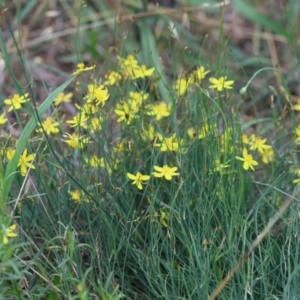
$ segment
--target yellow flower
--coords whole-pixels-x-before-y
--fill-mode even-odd
[[[95,155],[93,155],[93,156],[89,158],[85,158],[85,162],[89,164],[90,166],[95,167],[105,167],[105,163],[104,158],[99,158]]]
[[[131,123],[131,122],[136,116],[134,112],[129,105],[125,102],[124,102],[121,104],[118,103],[116,106],[116,108],[114,111],[119,117],[117,120],[117,122],[120,122],[125,121],[127,125]]]
[[[69,120],[66,121],[66,123],[70,124],[70,127],[77,127],[75,126],[81,127],[85,129],[87,128],[87,123],[86,125],[87,117],[83,114],[79,113],[75,115],[74,114],[73,119]]]
[[[180,78],[176,81],[174,89],[177,91],[180,96],[184,94],[187,90],[191,82],[191,81],[185,78]]]
[[[166,222],[169,218],[166,212],[165,213],[163,209],[160,209],[160,223],[165,227],[167,227],[167,223]]]
[[[6,228],[4,233],[3,238],[2,240],[3,244],[7,244],[9,240],[8,239],[8,238],[15,237],[17,236],[16,229],[16,224],[13,225],[8,228]]]
[[[250,168],[254,171],[254,166],[258,165],[258,162],[254,160],[252,155],[250,154],[248,154],[248,152],[246,148],[244,148],[243,151],[243,157],[240,157],[236,156],[236,159],[244,162],[243,167],[246,171],[247,170]]]
[[[297,111],[300,111],[300,100],[298,100],[296,105],[294,105],[293,109]]]
[[[122,58],[119,56],[117,56],[117,58],[119,62],[119,63],[122,67],[126,66],[127,67],[129,66],[134,67],[138,66],[138,62],[133,55],[129,54],[131,55],[128,55],[126,59]]]
[[[160,177],[165,177],[166,180],[171,180],[173,176],[177,176],[180,174],[176,172],[178,168],[176,167],[170,167],[167,165],[162,166],[164,167],[154,166],[154,169],[158,172],[154,172],[151,174],[155,177],[157,177],[162,178]]]
[[[64,135],[62,136],[66,138],[64,141],[65,142],[70,146],[73,148],[83,148],[85,144],[89,143],[89,138],[84,138],[83,136],[79,136],[78,134],[74,132],[71,136],[69,133],[67,133]]]
[[[267,140],[268,139],[263,139],[260,137],[258,137],[253,134],[252,134],[250,138],[249,145],[250,143],[250,150],[257,150],[261,153],[263,153],[264,150],[271,149],[271,146],[265,144]]]
[[[178,139],[177,138],[176,134],[174,133],[171,137],[167,138],[165,138],[161,135],[158,136],[158,137],[161,142],[162,143],[156,143],[155,146],[161,148],[159,149],[163,152],[170,150],[168,151],[178,151],[179,147]]]
[[[231,80],[226,81],[227,77],[228,76],[221,76],[219,79],[211,77],[209,80],[212,84],[212,85],[208,87],[211,88],[216,89],[221,92],[222,91],[225,89],[230,89],[234,88],[232,86],[234,82],[235,81]]]
[[[91,126],[91,130],[90,128],[91,133],[94,133],[96,131],[100,131],[102,129],[102,125],[104,121],[104,118],[102,117],[94,117],[90,119]]]
[[[262,150],[264,151],[260,153],[261,155],[261,156],[263,163],[267,164],[274,161],[275,157],[275,153],[273,149],[274,148],[272,148],[268,149]]]
[[[199,139],[202,139],[206,137],[207,135],[212,134],[214,133],[217,127],[215,126],[217,125],[214,125],[206,123],[207,124],[205,124],[201,127],[200,132],[198,136]]]
[[[72,92],[65,94],[67,93],[62,92],[60,93],[56,96],[56,97],[53,102],[54,105],[57,106],[63,102],[71,102],[71,99],[73,95],[73,93],[70,93]]]
[[[84,192],[78,189],[73,190],[75,191],[68,191],[69,194],[72,200],[74,200],[74,201],[79,203],[82,202],[89,202],[89,201],[85,196]]]
[[[15,109],[16,110],[20,109],[22,103],[25,103],[29,101],[28,96],[29,94],[27,93],[19,97],[19,95],[18,94],[14,94],[12,98],[5,99],[4,102],[6,105],[10,105],[9,109],[8,110],[9,112]]]
[[[169,116],[171,112],[171,106],[166,104],[165,102],[160,102],[160,103],[153,105],[148,105],[147,108],[149,110],[146,115],[155,116],[156,120],[158,121],[165,117]]]
[[[300,141],[300,125],[298,125],[295,129],[294,131],[296,135],[296,141],[295,139],[296,143],[299,143]]]
[[[121,67],[122,72],[123,76],[124,76],[131,79],[144,78],[150,76],[154,73],[155,69],[153,68],[147,69],[145,65],[140,66],[137,61],[133,55],[128,55],[126,59],[120,58],[122,57],[117,56],[117,58]]]
[[[293,180],[292,183],[296,184],[300,183],[300,178],[297,178]]]
[[[8,120],[5,113],[2,113],[0,116],[0,125],[1,125],[5,124]]]
[[[249,144],[249,138],[247,134],[243,133],[242,136],[242,140],[243,144]]]
[[[45,132],[49,135],[52,133],[58,133],[59,131],[60,130],[56,127],[59,126],[59,123],[54,121],[51,117],[47,117],[42,123],[42,127],[43,127]],[[35,131],[37,132],[43,132],[43,129],[41,128],[40,128]]]
[[[105,75],[106,80],[104,84],[107,85],[113,85],[115,84],[122,79],[122,78],[121,74],[118,73],[114,71],[111,71]]]
[[[153,68],[147,69],[145,65],[141,65],[143,66],[138,66],[133,68],[132,71],[132,79],[143,78],[152,76],[155,70],[155,68]]]
[[[132,90],[129,94],[130,99],[135,101],[138,105],[141,105],[143,102],[144,101],[148,99],[149,98],[149,94],[144,92],[132,92]]]
[[[187,131],[187,133],[190,139],[194,139],[196,134],[196,131],[194,127],[190,127]]]
[[[90,103],[94,100],[95,100],[97,105],[101,105],[101,107],[103,107],[105,103],[109,98],[109,95],[107,87],[103,85],[98,85],[97,83],[93,83],[88,85],[88,93],[86,97],[84,98],[86,99],[88,103]]]
[[[207,74],[211,71],[207,70],[204,70],[206,69],[202,66],[201,66],[196,69],[196,70],[192,72],[191,77],[192,82],[198,83],[196,82],[200,81],[201,83],[201,80],[205,78],[206,74]]]
[[[219,159],[215,159],[217,160],[213,160],[215,161],[213,162],[215,167],[214,167],[213,171],[218,172],[224,169],[229,167],[229,161],[226,162],[222,164]]]
[[[139,172],[137,172],[136,175],[129,173],[127,173],[127,177],[132,180],[133,180],[133,183],[131,184],[137,184],[135,185],[139,188],[137,189],[143,189],[142,184],[145,184],[144,180],[145,181],[146,181],[150,179],[150,176],[148,175],[144,175]]]
[[[25,176],[26,173],[28,168],[35,169],[35,167],[32,163],[33,159],[35,158],[35,154],[31,154],[27,155],[27,149],[25,149],[19,159],[18,166],[21,170],[21,175],[24,176]]]
[[[153,141],[157,134],[156,135],[156,131],[153,125],[148,125],[150,126],[146,129],[146,127],[144,130],[141,134],[141,136],[144,140],[149,141]]]
[[[77,68],[76,71],[71,74],[72,75],[78,75],[84,72],[95,69],[95,65],[93,65],[90,67],[85,67],[84,63],[82,62],[77,64]]]
[[[8,161],[12,159],[14,155],[15,151],[15,149],[13,148],[7,148],[5,149],[6,157]]]
[[[90,117],[90,115],[95,113],[99,112],[99,109],[96,103],[89,102],[82,105],[75,104],[76,108],[80,110],[85,117]]]

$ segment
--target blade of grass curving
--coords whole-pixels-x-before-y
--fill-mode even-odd
[[[151,63],[152,63],[160,77],[161,80],[158,83],[158,88],[162,98],[165,98],[169,93],[169,92],[166,86],[166,79],[165,75],[159,56],[156,45],[155,37],[151,31],[151,27],[147,24],[147,20],[142,20],[138,21],[138,26],[140,34],[142,47],[143,47],[143,52],[145,59],[147,63],[147,67],[149,67]]]
[[[243,131],[250,127],[254,125],[256,125],[263,122],[273,122],[275,121],[271,118],[259,118],[257,119],[251,120],[242,124],[241,127],[241,131]]]
[[[22,133],[17,142],[16,146],[16,150],[13,157],[9,162],[5,171],[2,190],[1,200],[0,204],[3,209],[5,206],[5,200],[7,199],[14,177],[17,167],[19,159],[21,154],[25,148],[27,142],[30,135],[37,125],[38,124],[38,120],[46,111],[52,104],[57,95],[61,92],[73,81],[73,76],[53,91],[37,109],[36,113],[37,115],[32,116],[22,132]]]
[[[256,10],[254,7],[248,4],[244,1],[238,0],[232,0],[232,3],[234,6],[243,16],[252,21],[263,26],[268,29],[274,32],[284,36],[290,40],[291,40],[292,36],[283,28],[279,22],[274,21],[270,19],[265,15]]]
[[[26,5],[25,6],[20,13],[18,22],[22,22],[27,15],[31,12],[34,7],[38,2],[37,0],[30,0],[32,1],[27,1]]]

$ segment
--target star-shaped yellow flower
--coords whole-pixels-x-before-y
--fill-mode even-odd
[[[28,168],[33,169],[35,169],[35,167],[32,163],[33,159],[35,158],[35,154],[31,154],[27,155],[27,149],[25,149],[19,159],[18,166],[19,167],[20,167],[22,177],[23,176],[25,176]]]
[[[29,101],[28,96],[29,94],[27,93],[19,97],[19,95],[18,94],[14,94],[12,98],[5,99],[4,102],[6,105],[10,105],[9,109],[8,110],[9,112],[15,109],[16,110],[20,109],[22,104],[27,102]]]
[[[254,166],[258,165],[258,162],[254,160],[252,155],[250,154],[248,154],[248,152],[246,148],[244,148],[243,151],[243,157],[240,157],[236,156],[236,159],[244,162],[243,167],[246,171],[247,170],[250,168],[254,171]]]
[[[8,239],[8,238],[15,237],[17,236],[16,229],[16,224],[15,224],[11,226],[7,228],[6,227],[2,240],[3,244],[7,244],[9,240]]]
[[[209,78],[209,81],[213,84],[208,87],[211,88],[216,89],[220,92],[224,90],[225,89],[230,89],[234,88],[232,86],[234,82],[233,80],[228,80],[227,82],[227,76],[221,76],[221,77],[217,79],[218,78]]]
[[[135,185],[139,188],[137,189],[143,189],[142,184],[145,184],[144,180],[145,181],[146,181],[150,179],[150,176],[148,175],[144,175],[139,172],[137,172],[136,175],[129,173],[127,173],[127,177],[132,180],[133,180],[133,183],[131,184],[137,184]]]
[[[165,177],[166,180],[171,180],[173,176],[177,176],[180,174],[175,172],[179,169],[176,167],[170,167],[167,165],[162,166],[164,167],[154,166],[154,169],[158,172],[154,172],[152,173],[154,177],[160,177],[158,178]]]

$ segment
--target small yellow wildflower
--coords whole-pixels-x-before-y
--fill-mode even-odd
[[[82,202],[89,202],[89,201],[85,196],[84,192],[82,190],[76,189],[73,191],[68,191],[69,194],[72,200],[74,200],[74,201],[79,203]]]
[[[96,132],[101,130],[102,129],[102,125],[104,121],[104,118],[102,117],[92,117],[90,121],[91,125],[91,130],[90,128],[91,133],[94,133],[96,130]]]
[[[35,169],[35,167],[32,163],[33,159],[35,158],[35,154],[31,154],[27,155],[27,149],[25,149],[19,159],[18,166],[21,170],[21,175],[24,176],[25,176],[28,168],[33,169]]]
[[[180,174],[176,172],[178,168],[176,167],[170,167],[167,165],[162,166],[164,167],[154,166],[154,169],[158,172],[154,172],[151,174],[155,177],[157,177],[162,178],[160,177],[165,177],[166,180],[171,180],[173,176],[177,176]]]
[[[207,123],[205,124],[201,127],[200,132],[198,136],[199,139],[202,139],[206,137],[207,135],[212,134],[214,133],[217,127],[215,126],[217,125],[211,125]]]
[[[300,141],[300,124],[298,125],[297,126],[294,131],[296,135],[296,141],[295,139],[296,143],[299,143]]]
[[[212,84],[209,88],[216,89],[220,92],[224,90],[225,89],[230,89],[234,88],[232,86],[234,82],[233,80],[228,80],[227,82],[227,76],[221,76],[219,79],[211,77],[209,80]]]
[[[254,166],[258,165],[258,162],[254,160],[252,155],[250,154],[248,154],[248,152],[246,148],[244,148],[243,151],[243,157],[240,157],[236,156],[236,159],[244,162],[243,167],[246,171],[247,170],[250,168],[254,171]]]
[[[18,94],[14,94],[12,98],[5,99],[4,102],[6,105],[10,105],[8,110],[9,112],[15,109],[16,110],[20,109],[21,108],[21,104],[25,103],[29,101],[28,95],[30,95],[27,93],[19,97],[19,95]]]
[[[162,142],[160,143],[156,143],[155,145],[156,147],[160,147],[160,149],[162,152],[169,151],[178,151],[179,147],[179,144],[178,139],[175,133],[170,137],[168,138],[164,138],[160,133],[158,137],[158,139]]]
[[[132,55],[128,55],[126,59],[124,59],[118,56],[117,58],[121,67],[121,73],[126,77],[130,79],[134,79],[143,78],[150,76],[154,73],[155,69],[153,68],[147,69],[145,65],[139,66],[138,62],[134,56]]]
[[[89,143],[89,138],[85,138],[84,136],[80,136],[75,132],[71,135],[68,133],[62,136],[65,138],[64,142],[65,142],[70,146],[73,148],[82,148],[86,145],[85,144]]]
[[[1,125],[5,124],[8,120],[5,113],[2,113],[0,116],[0,125]]]
[[[59,93],[56,97],[53,102],[54,105],[57,106],[63,102],[71,102],[71,101],[73,94],[72,92],[68,93],[60,92],[62,93]]]
[[[116,153],[121,153],[127,151],[128,151],[128,145],[131,143],[125,140],[122,141],[120,141],[117,145],[113,147],[113,152]]]
[[[269,149],[264,149],[263,152],[259,153],[261,154],[262,162],[266,164],[267,164],[274,161],[275,159],[275,153],[272,147]]]
[[[78,75],[84,72],[95,69],[95,67],[97,66],[93,65],[90,67],[85,67],[84,63],[82,62],[77,64],[77,68],[76,71],[71,74],[72,75]]]
[[[106,80],[104,84],[107,85],[114,85],[122,79],[122,78],[121,74],[118,73],[114,71],[112,71],[108,72],[105,76]]]
[[[52,133],[54,134],[59,132],[59,129],[57,128],[59,125],[59,123],[54,121],[51,117],[47,117],[42,123],[42,127],[43,127],[47,135],[50,135]],[[40,128],[35,131],[37,132],[43,132],[43,129],[41,128]]]
[[[9,240],[8,238],[15,237],[17,236],[16,229],[16,224],[13,224],[13,225],[5,229],[5,231],[3,235],[2,240],[3,244],[7,244]]]
[[[85,98],[87,101],[87,103],[91,103],[94,99],[96,102],[96,104],[101,106],[102,107],[103,107],[105,103],[109,98],[109,93],[107,87],[104,85],[98,85],[97,83],[93,83],[88,85],[88,93],[86,97]]]
[[[126,67],[130,66],[132,67],[136,67],[138,66],[138,62],[134,56],[130,54],[131,55],[128,55],[126,59],[122,58],[119,56],[117,56],[117,58],[119,62],[119,63],[122,67]]]
[[[73,119],[69,120],[66,121],[66,123],[70,124],[70,127],[81,127],[85,129],[87,128],[87,123],[86,125],[87,117],[83,114],[79,113],[75,115],[74,114]]]
[[[229,161],[226,162],[222,164],[219,159],[215,159],[217,160],[213,160],[215,161],[213,162],[215,167],[214,167],[213,171],[218,172],[219,172],[224,169],[229,167]]]
[[[160,209],[160,223],[165,227],[167,227],[167,221],[169,218],[169,217],[166,212],[162,209]]]
[[[89,164],[90,166],[95,167],[105,167],[105,162],[104,158],[99,158],[95,155],[93,155],[93,156],[89,158],[85,158],[85,162]]]
[[[138,105],[140,105],[146,100],[149,98],[149,94],[144,92],[132,92],[132,90],[129,94],[130,99],[135,101]]]
[[[179,96],[181,96],[186,93],[187,90],[191,82],[191,80],[189,79],[184,78],[180,78],[176,81],[174,89],[178,92]]]
[[[293,109],[297,111],[300,111],[300,100],[298,100],[296,105],[294,105]]]
[[[77,104],[75,104],[76,108],[80,110],[84,116],[88,118],[92,114],[99,112],[99,109],[96,103],[89,102],[91,103],[85,103],[85,104],[81,106]]]
[[[252,134],[249,141],[250,146],[250,150],[258,150],[261,154],[264,150],[271,149],[271,146],[265,144],[267,140],[268,139],[263,139],[260,137],[256,136],[253,134]]]
[[[196,82],[195,83],[201,82],[201,80],[205,78],[205,76],[211,71],[209,70],[204,70],[206,69],[202,66],[201,66],[196,69],[196,70],[192,72],[191,77],[192,82]]]
[[[137,189],[143,189],[142,184],[145,184],[144,180],[145,181],[146,181],[150,179],[150,176],[148,175],[144,175],[139,172],[137,172],[136,175],[129,173],[127,173],[127,177],[132,180],[133,180],[133,183],[131,184],[137,184],[135,185],[139,188]]]
[[[156,68],[153,68],[147,69],[145,65],[141,65],[143,66],[139,66],[132,69],[132,79],[135,79],[149,77],[154,73],[155,69]]]
[[[16,150],[15,149],[10,147],[11,148],[6,148],[5,151],[6,157],[8,161],[12,159]]]
[[[160,103],[153,105],[149,105],[146,107],[148,110],[147,115],[154,116],[157,121],[161,120],[164,117],[166,117],[170,115],[171,113],[171,106],[166,104],[165,102],[160,102]]]
[[[242,136],[242,140],[243,144],[249,144],[249,138],[247,134],[243,133]]]
[[[297,178],[293,180],[292,183],[297,184],[299,184],[300,182],[300,178]]]
[[[152,141],[155,139],[156,135],[156,131],[153,125],[148,125],[150,126],[141,133],[141,137],[145,140]]]
[[[194,139],[196,135],[196,131],[194,127],[190,127],[187,131],[187,133],[190,139]]]
[[[119,117],[117,120],[118,123],[124,121],[127,125],[130,124],[133,119],[137,117],[136,116],[133,109],[130,106],[130,105],[125,102],[120,103],[122,104],[117,103],[116,108],[114,111]]]

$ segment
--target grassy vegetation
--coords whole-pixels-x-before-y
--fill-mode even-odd
[[[0,22],[5,22],[0,32],[1,60],[6,69],[1,74],[0,135],[0,297],[6,299],[298,299],[300,295],[299,184],[300,180],[299,155],[300,128],[298,124],[300,107],[299,62],[299,3],[294,0],[281,7],[273,1],[234,1],[221,5],[213,1],[209,7],[194,1],[178,1],[176,9],[150,4],[146,1],[123,1],[120,5],[110,1],[60,1],[4,3]],[[227,21],[234,16],[239,25]]]

